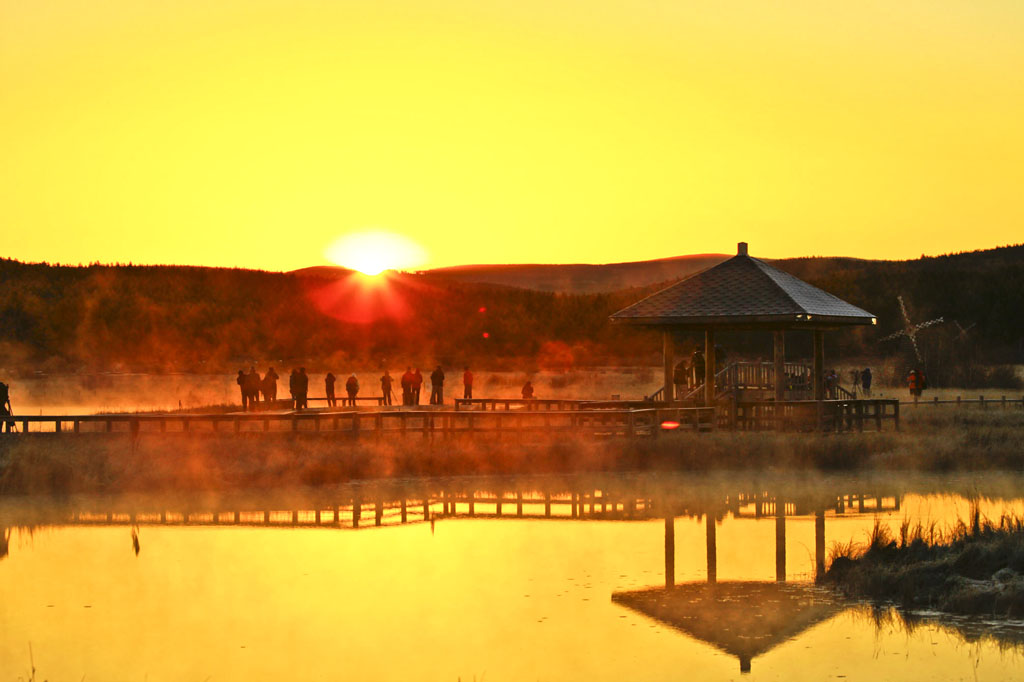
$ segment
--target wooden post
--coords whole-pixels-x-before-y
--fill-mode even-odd
[[[717,582],[717,551],[716,522],[712,513],[705,514],[706,524],[706,546],[707,568],[707,582],[713,584]]]
[[[664,549],[665,553],[665,583],[666,589],[670,590],[674,588],[675,560],[675,548],[674,517],[670,514],[666,514],[664,521],[665,529]]]
[[[664,387],[663,391],[664,399],[669,405],[675,400],[674,392],[674,337],[673,332],[669,329],[663,331],[663,359],[664,363],[663,370]]]
[[[774,341],[774,389],[776,403],[785,400],[785,388],[786,384],[785,369],[785,331],[774,331],[773,337]]]
[[[383,502],[382,498],[378,497],[375,504],[375,526],[382,526],[383,508]]]
[[[407,501],[403,495],[401,502],[401,523],[407,523]]]
[[[786,540],[785,517],[785,502],[777,496],[775,501],[776,539],[776,582],[785,582],[786,578]]]
[[[817,401],[824,400],[824,332],[819,330],[813,332],[813,367],[812,371],[813,399]]]
[[[815,512],[815,547],[816,577],[819,581],[824,576],[825,568],[825,521],[824,510],[819,510]]]
[[[716,362],[715,345],[715,335],[713,329],[706,329],[705,334],[705,405],[712,408],[715,404],[716,393],[715,388],[715,366]]]

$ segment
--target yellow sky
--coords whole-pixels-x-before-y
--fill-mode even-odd
[[[431,266],[478,262],[613,262],[704,252],[733,252],[736,240],[748,240],[753,254],[768,257],[820,254],[899,258],[1020,242],[1024,233],[1024,4],[1016,0],[862,0],[855,2],[724,0],[691,3],[678,0],[218,0],[46,0],[0,0],[0,255],[26,260],[185,263],[288,269],[325,262],[325,250],[342,235],[371,229],[393,231],[422,244]]]

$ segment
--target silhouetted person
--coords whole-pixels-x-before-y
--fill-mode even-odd
[[[704,383],[706,368],[706,362],[702,348],[698,346],[693,352],[691,359],[691,368],[693,375],[693,388]]]
[[[296,387],[297,391],[296,395],[297,409],[304,409],[308,407],[307,397],[308,395],[308,376],[305,371],[305,367],[300,367],[297,375],[296,376]]]
[[[412,404],[413,386],[415,380],[415,376],[412,371],[411,367],[407,367],[406,371],[401,378],[401,384],[403,395],[403,405],[407,406]]]
[[[525,400],[534,399],[534,388],[531,381],[528,379],[522,388],[522,398]]]
[[[263,395],[264,401],[269,402],[274,402],[277,398],[277,382],[279,376],[271,365],[264,376],[261,388]]]
[[[441,366],[439,364],[430,376],[432,387],[432,391],[430,400],[430,404],[439,405],[443,405],[443,387],[445,376]]]
[[[254,366],[251,366],[249,373],[245,375],[245,388],[248,395],[248,410],[256,410],[259,400],[260,387],[262,382],[260,377]]]
[[[329,371],[325,378],[325,388],[328,407],[335,407],[337,403],[335,395],[335,387],[336,377]]]
[[[683,389],[689,386],[689,369],[687,361],[684,358],[677,363],[673,371],[673,383],[676,388],[675,392],[677,399],[681,399],[684,394]],[[672,399],[672,396],[666,396],[666,399]]]
[[[0,382],[0,419],[12,416],[13,413],[10,401],[10,391],[9,387],[6,383]],[[10,432],[13,427],[13,422],[3,419],[0,426],[4,432]]]
[[[926,382],[926,378],[923,371],[915,368],[910,371],[907,378],[908,387],[911,395],[916,406],[923,391],[927,386]]]
[[[865,368],[861,373],[861,381],[865,397],[871,397],[872,374],[870,368]]]
[[[380,381],[383,398],[382,405],[392,405],[392,393],[393,395],[392,387],[393,379],[390,375],[388,370],[385,370],[384,374],[381,376]]]
[[[291,371],[289,379],[289,391],[292,399],[293,409],[299,409],[298,386],[298,371],[294,367]]]
[[[420,403],[420,397],[423,381],[423,377],[418,367],[417,367],[413,373],[412,392],[412,396],[413,404],[418,406]]]
[[[356,376],[353,372],[347,380],[345,386],[348,397],[349,403],[352,407],[356,407],[356,399],[359,389],[359,384]]]
[[[472,399],[473,383],[473,375],[468,366],[465,366],[463,377],[464,391],[464,399],[468,400]]]
[[[244,412],[248,409],[248,394],[246,382],[247,382],[246,375],[243,369],[239,369],[236,379],[236,382],[240,389],[241,403]]]
[[[837,399],[838,395],[837,385],[838,387],[838,375],[834,369],[828,372],[824,378],[824,383],[827,399]]]

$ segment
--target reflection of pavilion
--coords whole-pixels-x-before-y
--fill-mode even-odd
[[[722,583],[691,583],[678,585],[673,589],[658,588],[617,593],[612,596],[613,601],[666,624],[738,658],[741,672],[749,672],[753,658],[796,636],[838,612],[841,607],[822,590],[806,585],[793,585],[759,582],[726,582]]]
[[[786,584],[786,513],[808,513],[803,505],[814,503],[816,572],[821,575],[825,564],[825,510],[820,500],[803,500],[788,504],[783,498],[757,494],[750,503],[753,517],[774,516],[776,547],[776,582],[717,582],[717,516],[729,507],[734,517],[742,517],[747,505],[740,506],[744,496],[733,497],[731,505],[705,513],[707,571],[707,582],[675,584],[675,516],[670,509],[665,518],[665,587],[612,594],[613,601],[667,624],[739,658],[741,672],[750,672],[752,659],[834,615],[841,608],[824,591],[807,584]],[[835,507],[845,506],[844,496],[838,496]],[[882,509],[884,501],[880,497],[875,500],[876,509]],[[898,509],[900,497],[896,495],[893,506]]]

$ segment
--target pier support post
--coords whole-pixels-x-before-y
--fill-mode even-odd
[[[825,521],[824,510],[817,510],[815,513],[815,555],[816,577],[819,581],[824,575],[825,569]]]
[[[785,501],[777,497],[775,503],[775,516],[776,526],[775,530],[776,544],[776,582],[785,582],[786,578],[786,537],[785,514]]]
[[[717,549],[716,522],[713,514],[709,512],[705,514],[706,526],[706,545],[707,567],[707,582],[713,584],[717,582]]]
[[[665,588],[670,590],[674,588],[675,563],[675,543],[674,518],[671,513],[667,513],[664,520],[665,528],[664,551],[665,549]]]

